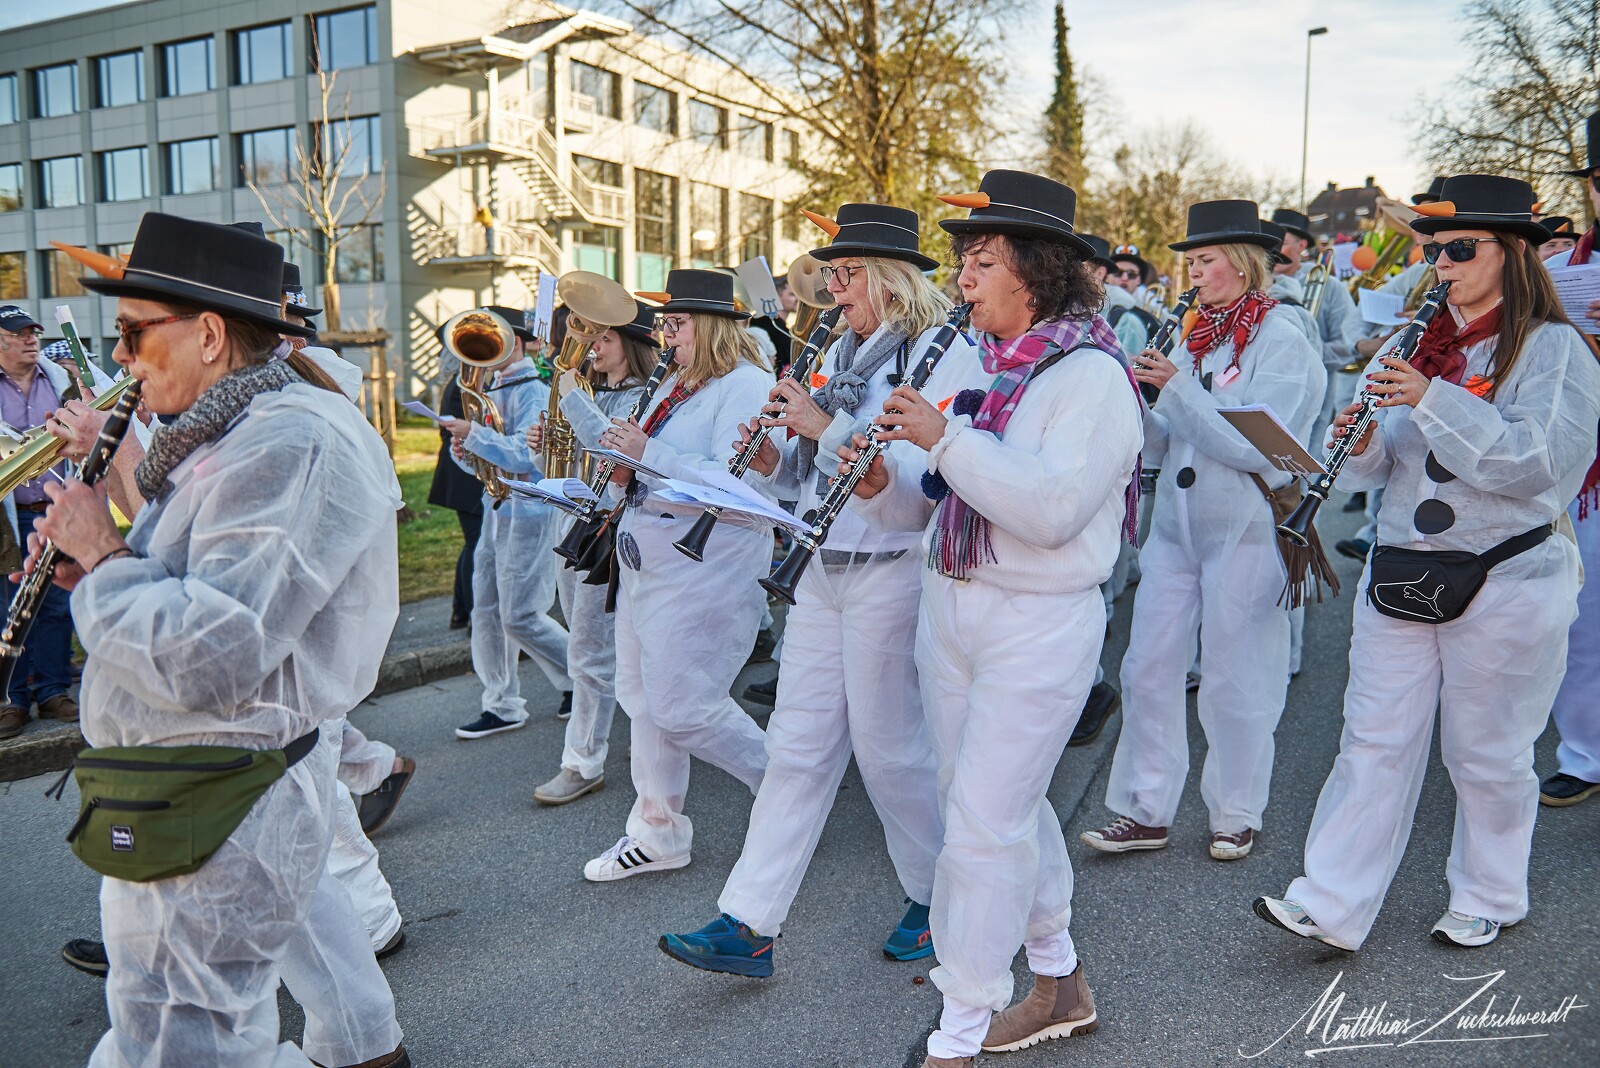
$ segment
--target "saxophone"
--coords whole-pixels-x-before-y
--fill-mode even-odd
[[[593,387],[586,375],[593,356],[593,347],[606,330],[632,322],[638,310],[632,295],[620,283],[593,272],[574,271],[561,276],[557,286],[557,296],[568,309],[567,331],[560,351],[554,360],[548,406],[541,420],[543,430],[542,465],[545,478],[580,478],[587,481],[593,467],[593,457],[578,458],[578,445],[570,423],[561,412],[561,377],[566,370],[578,371],[578,388],[592,397]]]
[[[458,383],[462,396],[463,416],[467,420],[503,434],[504,421],[496,405],[486,394],[487,379],[494,367],[501,363],[512,350],[516,339],[511,326],[502,316],[481,307],[454,315],[443,327],[443,339],[446,350],[459,361]],[[496,509],[508,498],[511,489],[505,485],[503,472],[493,464],[468,452],[467,456],[474,474],[484,486]]]

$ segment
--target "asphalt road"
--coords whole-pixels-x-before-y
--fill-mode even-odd
[[[620,836],[633,793],[626,777],[626,719],[616,718],[608,789],[562,810],[533,806],[531,789],[557,770],[561,739],[553,695],[531,667],[522,676],[538,713],[529,729],[480,741],[457,741],[450,729],[475,715],[478,687],[469,676],[368,702],[351,718],[419,760],[419,775],[378,843],[409,934],[407,947],[384,964],[416,1066],[916,1066],[939,1005],[927,962],[889,963],[877,948],[904,907],[869,802],[852,770],[776,953],[778,976],[759,982],[691,971],[656,950],[660,931],[694,929],[715,916],[717,893],[739,850],[751,799],[731,777],[699,765],[687,806],[697,828],[694,863],[683,871],[594,886],[581,879],[581,864]],[[1600,1065],[1599,803],[1541,812],[1532,859],[1533,914],[1485,950],[1453,950],[1427,938],[1446,901],[1445,871],[1454,795],[1435,758],[1406,857],[1369,943],[1354,957],[1291,938],[1250,914],[1254,895],[1280,892],[1299,869],[1301,847],[1316,796],[1337,748],[1355,565],[1340,561],[1349,583],[1343,597],[1310,611],[1304,671],[1294,682],[1279,734],[1273,794],[1262,841],[1250,859],[1226,865],[1209,860],[1197,779],[1205,741],[1191,719],[1192,770],[1169,850],[1108,858],[1079,846],[1075,832],[1098,824],[1117,719],[1095,745],[1065,754],[1050,795],[1067,826],[1078,879],[1073,928],[1103,1020],[1096,1034],[982,1061],[1010,1066],[1304,1065],[1312,1049],[1355,1046],[1315,1057],[1337,1065]],[[107,1024],[101,983],[68,969],[55,954],[67,938],[96,933],[96,878],[60,842],[75,813],[75,790],[59,803],[43,799],[43,777],[0,789],[0,894],[8,904],[0,921],[0,1067],[80,1065]],[[1344,996],[1331,1015],[1415,1021],[1404,1036],[1354,1037],[1307,1015],[1329,989]],[[1561,1010],[1554,1022],[1468,1027],[1493,997],[1492,1013]],[[1105,662],[1115,666],[1124,647],[1132,594],[1120,604]],[[283,997],[285,1036],[299,1034],[299,1010]],[[1539,744],[1539,770],[1554,769],[1552,731]],[[1324,524],[1330,543],[1353,525],[1337,512]],[[739,681],[769,677],[772,667],[759,664]]]

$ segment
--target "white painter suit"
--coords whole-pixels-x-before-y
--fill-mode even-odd
[[[1600,518],[1591,499],[1587,517],[1580,520],[1576,504],[1569,509],[1580,554],[1584,582],[1578,596],[1578,617],[1570,631],[1565,678],[1555,699],[1552,713],[1561,738],[1557,753],[1559,771],[1587,782],[1600,782],[1600,690]]]
[[[137,556],[108,561],[80,582],[73,595],[74,620],[88,655],[82,686],[83,730],[90,745],[207,745],[277,748],[342,715],[371,691],[398,610],[395,503],[391,488],[371,476],[389,461],[382,442],[346,399],[308,385],[297,384],[258,397],[227,433],[197,450],[171,474],[172,491],[141,509],[127,537]],[[276,989],[285,952],[306,925],[315,891],[326,873],[339,738],[331,736],[268,790],[215,855],[193,874],[149,883],[102,880],[102,923],[110,969],[106,992],[111,1026],[90,1060],[99,1066],[304,1065],[307,1058],[291,1044],[279,1045]]]
[[[557,567],[558,592],[570,636],[567,662],[573,686],[572,711],[566,724],[561,766],[589,780],[603,774],[616,700],[615,678],[616,656],[614,615],[605,611],[607,586],[584,584],[583,577],[558,558]],[[578,389],[562,395],[562,413],[572,427],[577,441],[584,447],[595,448],[612,418],[626,419],[644,386],[636,382],[623,388],[598,390],[593,398]],[[618,498],[615,486],[608,486],[603,495],[604,506],[613,507]]]
[[[548,614],[556,596],[556,567],[562,562],[553,552],[562,524],[560,512],[514,494],[497,508],[485,493],[482,532],[474,553],[471,649],[474,669],[484,687],[482,710],[514,724],[528,719],[517,670],[519,653],[525,652],[558,691],[571,689],[567,668],[568,632]],[[543,477],[540,460],[527,446],[526,431],[548,407],[549,387],[537,378],[531,359],[523,358],[494,374],[486,394],[501,412],[503,432],[474,423],[464,442],[464,451],[487,460],[515,478],[531,480]],[[458,464],[471,471],[471,463],[458,459]]]
[[[1578,550],[1568,538],[1557,535],[1495,567],[1463,616],[1437,625],[1382,616],[1367,601],[1365,573],[1356,598],[1341,750],[1319,798],[1305,847],[1305,872],[1287,891],[1323,929],[1356,947],[1366,938],[1406,847],[1438,713],[1441,755],[1456,792],[1456,819],[1447,870],[1450,910],[1509,924],[1528,913],[1527,867],[1539,795],[1533,749],[1563,678],[1578,589]],[[1379,408],[1378,428],[1364,453],[1351,459],[1340,478],[1352,490],[1387,484],[1379,516],[1378,543],[1427,551],[1462,550],[1481,553],[1519,534],[1556,521],[1575,496],[1595,455],[1594,429],[1600,421],[1600,363],[1571,326],[1544,323],[1536,328],[1492,401],[1444,380],[1431,381],[1419,405]],[[1490,369],[1495,338],[1467,348],[1466,382]]]
[[[776,703],[766,732],[767,772],[751,813],[744,849],[720,897],[719,908],[765,935],[777,936],[813,855],[852,753],[885,833],[889,854],[906,897],[925,906],[931,899],[935,862],[944,836],[937,795],[935,763],[918,688],[914,643],[921,571],[920,528],[894,531],[863,517],[854,502],[843,510],[801,579],[787,621]],[[931,330],[905,344],[905,361],[893,357],[875,372],[854,412],[837,411],[808,470],[798,471],[792,455],[797,440],[774,434],[786,459],[768,481],[780,499],[798,499],[797,515],[817,506],[839,464],[836,450],[881,411],[892,390],[890,375],[909,372],[937,331]],[[988,385],[971,342],[961,335],[946,353],[923,393],[936,403],[947,401],[960,389]],[[927,467],[927,453],[908,442],[894,442],[884,454],[897,479],[915,485]],[[822,364],[829,377],[836,371],[837,344]]]
[[[1288,482],[1216,409],[1249,404],[1268,404],[1301,442],[1308,439],[1321,406],[1324,377],[1314,349],[1282,306],[1269,310],[1232,371],[1233,341],[1227,339],[1194,370],[1187,348],[1176,349],[1178,369],[1145,419],[1145,462],[1161,468],[1150,537],[1141,549],[1142,581],[1136,593],[1128,652],[1122,664],[1123,720],[1105,801],[1111,810],[1148,826],[1169,827],[1176,813],[1188,767],[1185,678],[1196,622],[1202,632],[1199,717],[1209,743],[1200,787],[1214,833],[1259,829],[1269,790],[1276,726],[1283,710],[1289,669],[1290,618],[1280,600],[1286,579],[1270,507],[1250,475],[1259,474],[1274,489]]]
[[[756,792],[766,764],[763,733],[728,693],[754,642],[765,596],[758,582],[771,565],[771,525],[724,513],[707,545],[703,562],[697,563],[673,547],[699,517],[700,507],[671,503],[650,489],[651,478],[640,476],[616,539],[620,578],[616,614],[616,696],[631,720],[631,768],[637,798],[628,819],[627,834],[653,860],[688,856],[692,843],[692,824],[683,812],[692,755],[722,769]],[[695,477],[700,470],[726,469],[740,426],[762,409],[774,382],[770,371],[742,361],[732,372],[707,382],[675,411],[646,446],[642,462],[669,477]],[[663,383],[641,422],[673,391],[675,374]]]
[[[928,1052],[949,1058],[976,1055],[993,1011],[1009,1003],[1013,986],[1011,962],[1019,946],[1026,947],[1031,971],[1046,976],[1067,975],[1078,965],[1069,930],[1073,878],[1062,831],[1045,793],[1095,677],[1106,626],[1100,589],[1116,562],[1125,513],[1125,492],[1141,446],[1140,406],[1123,366],[1106,353],[1086,349],[1069,354],[1029,384],[1001,438],[972,428],[970,416],[955,417],[928,456],[929,467],[989,522],[993,555],[959,581],[925,568],[916,644],[922,699],[936,756],[945,835],[935,874],[930,924],[939,965],[932,973],[946,1004]],[[919,486],[891,469],[891,486],[859,507],[863,514],[890,528],[914,525],[929,514]],[[932,545],[934,524],[929,522],[922,553]]]

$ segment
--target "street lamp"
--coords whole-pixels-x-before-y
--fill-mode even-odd
[[[1329,30],[1324,26],[1307,30],[1302,150],[1302,169],[1300,187],[1301,210],[1306,211],[1306,184],[1308,137],[1311,46],[1312,38],[1326,34]]]

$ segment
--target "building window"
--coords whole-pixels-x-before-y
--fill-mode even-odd
[[[78,111],[77,80],[76,63],[65,63],[33,70],[33,118],[44,118],[68,115]]]
[[[41,290],[42,298],[58,298],[82,296],[86,294],[80,278],[81,266],[65,253],[55,249],[39,251]]]
[[[136,103],[145,100],[144,55],[142,49],[99,57],[95,60],[95,108],[106,108]]]
[[[288,78],[293,72],[290,58],[291,44],[291,22],[284,22],[236,31],[232,36],[233,84],[241,85],[262,83]]]
[[[106,255],[121,258],[125,260],[130,256],[133,246],[133,241],[99,245],[99,251]]]
[[[614,119],[620,117],[620,77],[613,72],[578,61],[571,61],[571,88],[575,97],[594,102],[577,104],[578,107],[591,109],[595,114]]]
[[[23,206],[23,169],[20,163],[0,164],[0,212],[11,212],[20,210]]]
[[[25,256],[22,252],[0,253],[0,300],[20,300],[28,298]]]
[[[697,268],[712,268],[725,261],[724,256],[727,228],[727,191],[718,187],[691,181],[689,188],[689,217],[691,266]]]
[[[633,109],[633,121],[639,126],[666,134],[677,135],[677,96],[670,90],[635,81],[634,86]]]
[[[212,38],[206,37],[161,45],[162,97],[172,97],[209,91],[216,88]]]
[[[801,153],[801,139],[798,130],[789,129],[784,131],[787,146],[786,153],[786,160],[789,166],[798,168],[802,164]]]
[[[283,248],[286,261],[301,265],[303,281],[320,281],[322,258],[292,232],[285,230],[267,231],[267,237]]]
[[[740,194],[740,262],[764,255],[771,261],[772,257],[772,233],[774,217],[774,205],[772,200],[747,194]]]
[[[310,59],[312,70],[332,70],[364,66],[379,62],[376,6],[369,6],[315,15],[313,19],[313,36]]]
[[[294,133],[292,126],[239,134],[235,136],[235,158],[237,169],[236,185],[241,187],[289,182],[294,158],[293,143]]]
[[[574,231],[573,236],[572,252],[575,269],[590,271],[614,279],[618,278],[618,254],[620,246],[620,231],[614,228],[601,227]]]
[[[139,146],[98,153],[98,165],[100,189],[99,199],[104,202],[115,202],[142,199],[149,196],[148,168],[148,152],[144,146]]]
[[[338,231],[341,237],[337,247],[337,260],[335,268],[335,281],[341,284],[376,283],[385,281],[382,240],[383,230],[382,223],[343,228]],[[319,250],[315,273],[320,276],[324,259]],[[317,238],[319,249],[325,246],[325,239],[319,234]]]
[[[635,240],[636,246],[635,283],[637,288],[649,291],[664,291],[667,273],[675,263],[678,244],[677,235],[677,179],[670,176],[635,168]]]
[[[164,193],[178,195],[209,191],[219,187],[217,138],[211,137],[164,144],[166,167]]]
[[[81,160],[79,156],[67,156],[36,161],[36,183],[37,195],[36,206],[40,208],[50,208],[75,206],[83,203]]]
[[[691,100],[688,105],[691,138],[696,143],[706,147],[726,148],[727,112],[723,108],[697,100]]]
[[[17,90],[17,74],[0,75],[0,124],[16,123],[20,115],[18,107]]]
[[[381,172],[383,165],[380,119],[376,115],[336,120],[330,123],[326,129],[320,124],[313,124],[312,131],[317,148],[316,156],[325,175],[355,176]]]
[[[772,157],[772,126],[752,117],[741,115],[734,115],[734,148],[740,154],[752,159],[770,161]]]
[[[592,183],[613,188],[623,188],[623,169],[621,164],[586,156],[574,155],[573,160],[580,173]]]

